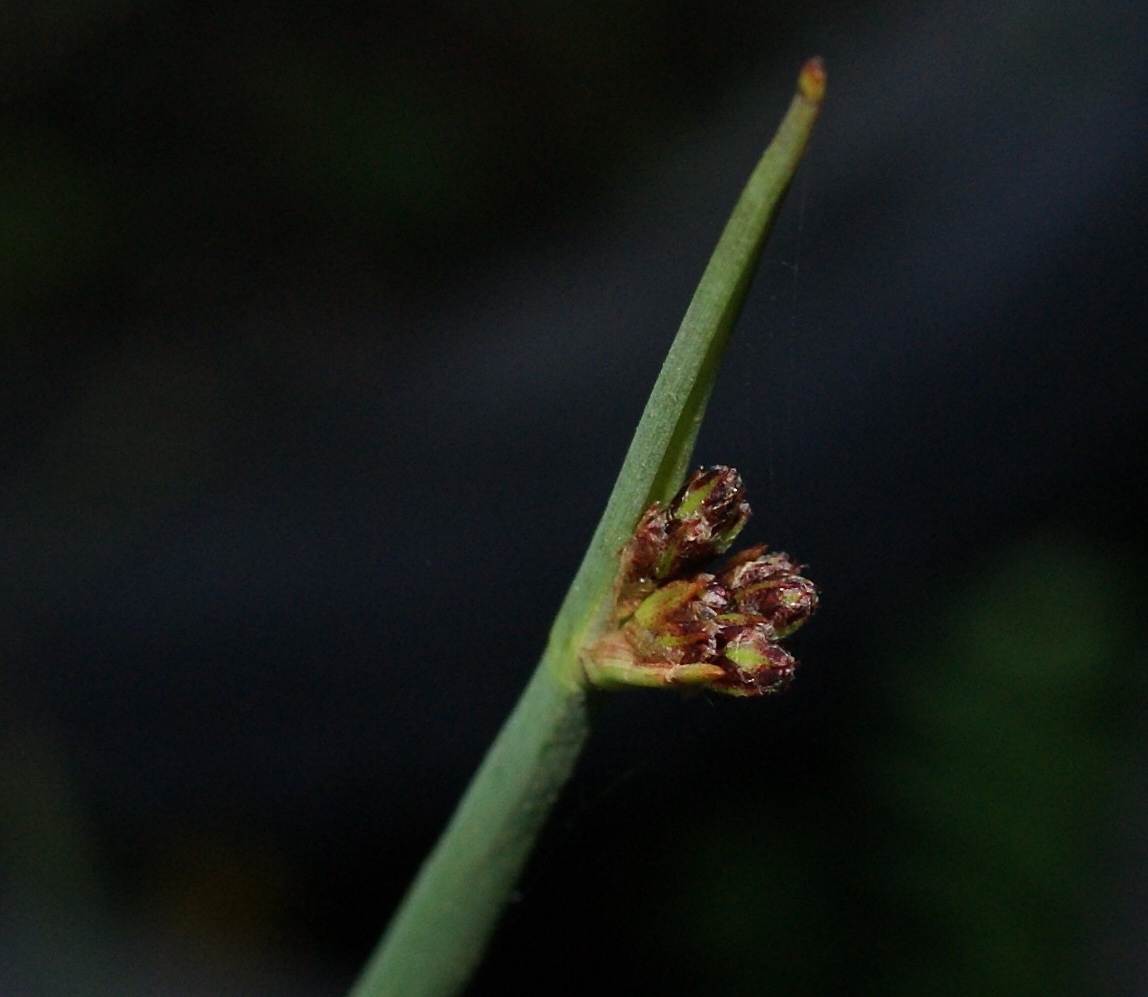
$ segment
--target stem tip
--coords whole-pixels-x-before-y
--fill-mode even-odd
[[[802,97],[814,104],[819,104],[824,96],[827,76],[822,60],[817,56],[808,60],[801,70],[798,81],[798,89]]]

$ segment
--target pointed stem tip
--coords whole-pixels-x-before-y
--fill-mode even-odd
[[[826,86],[826,72],[822,61],[818,56],[808,60],[801,70],[798,81],[798,90],[802,97],[812,103],[819,104],[823,98]]]

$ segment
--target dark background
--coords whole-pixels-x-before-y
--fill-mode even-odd
[[[339,994],[350,981],[528,675],[602,507],[658,366],[738,190],[782,115],[803,59],[825,57],[830,94],[719,380],[697,460],[739,467],[757,513],[744,538],[790,550],[824,590],[821,615],[791,643],[804,664],[792,691],[762,703],[624,693],[611,702],[471,992],[477,994],[1135,993],[1148,986],[1144,643],[1148,123],[1148,14],[1134,0],[895,3],[239,3],[107,0],[6,6],[0,16],[0,315],[0,990],[7,994]]]

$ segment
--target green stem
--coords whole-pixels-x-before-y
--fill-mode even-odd
[[[719,365],[778,210],[810,138],[825,89],[825,72],[819,60],[811,60],[802,68],[797,91],[776,134],[746,183],[697,287],[649,397],[606,508],[554,626],[553,638],[579,647],[587,646],[587,631],[600,630],[608,611],[619,554],[640,515],[654,500],[664,504],[675,494],[685,476]]]
[[[802,69],[797,93],[776,136],[749,179],[709,263],[656,382],[599,526],[556,620],[542,661],[471,783],[442,837],[423,867],[349,997],[451,997],[465,986],[476,966],[551,807],[572,770],[589,731],[591,699],[580,658],[581,650],[601,635],[611,605],[618,555],[639,516],[652,501],[668,501],[684,477],[721,357],[779,205],[808,140],[824,91],[824,71],[815,59]]]
[[[509,894],[517,880],[544,821],[572,769],[589,732],[589,692],[560,683],[544,660],[493,744],[451,820],[354,989],[351,997],[443,997],[459,992],[473,973]]]

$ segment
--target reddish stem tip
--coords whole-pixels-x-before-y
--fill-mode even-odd
[[[802,97],[813,103],[820,103],[824,95],[827,77],[823,62],[818,56],[808,60],[801,70],[798,81],[798,90]]]

